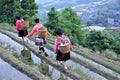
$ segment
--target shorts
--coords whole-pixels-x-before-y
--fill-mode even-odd
[[[24,37],[28,35],[28,31],[26,30],[18,30],[18,36],[20,37]]]

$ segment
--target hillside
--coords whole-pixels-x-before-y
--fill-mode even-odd
[[[90,21],[91,23],[91,25],[106,26],[110,27],[114,26],[119,27],[120,23],[120,18],[119,20],[120,14],[120,1],[118,0],[113,0],[115,1],[111,0],[107,1],[109,0],[104,1],[106,0],[102,1],[104,2],[99,3],[99,5],[92,5],[92,4],[87,6],[86,8],[79,10],[78,7],[75,8],[76,12],[77,12],[79,17],[83,20],[83,24],[86,24],[87,26],[87,22]],[[82,12],[82,15],[78,14]]]
[[[71,1],[65,0],[54,0],[56,1],[51,1],[44,4],[43,6],[44,8],[49,10],[51,7],[55,7],[57,9],[67,7],[71,7],[82,4],[88,4],[88,3],[100,1],[101,0],[69,0]]]
[[[78,16],[82,21],[84,23],[82,23],[84,26],[89,25],[106,26],[109,26],[107,27],[111,26],[110,27],[113,26],[119,27],[120,23],[120,18],[119,20],[120,14],[120,1],[118,0],[86,0],[88,1],[84,0],[72,0],[68,2],[68,0],[55,0],[57,1],[52,1],[48,2],[43,5],[39,6],[40,9],[43,9],[47,11],[47,12],[49,11],[51,7],[55,7],[56,9],[60,10],[66,7],[70,7],[74,9],[76,12]]]

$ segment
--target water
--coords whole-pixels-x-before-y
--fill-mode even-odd
[[[20,72],[7,63],[0,58],[0,80],[33,80],[31,79],[24,74]]]

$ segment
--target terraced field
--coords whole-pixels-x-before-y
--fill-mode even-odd
[[[4,34],[11,38],[14,41],[24,46],[31,51],[35,55],[39,58],[43,60],[44,62],[50,66],[51,66],[55,69],[56,69],[63,74],[68,77],[70,77],[66,79],[69,80],[120,80],[120,65],[119,61],[116,61],[105,57],[95,53],[88,49],[84,48],[78,48],[74,47],[74,48],[71,52],[71,60],[68,61],[68,65],[69,69],[67,70],[64,69],[62,65],[57,65],[55,62],[55,54],[53,52],[53,45],[54,41],[49,39],[47,39],[48,44],[44,46],[47,48],[45,48],[49,55],[50,56],[46,57],[43,55],[38,53],[38,48],[33,44],[34,42],[34,38],[32,38],[28,41],[31,42],[27,45],[22,43],[21,39],[17,37],[17,35],[14,30],[7,28],[0,27],[0,33]],[[51,78],[51,80],[57,80],[59,79],[55,79]]]

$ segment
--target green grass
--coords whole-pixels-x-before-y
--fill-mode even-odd
[[[75,69],[72,68],[72,66],[69,66],[69,69],[78,74],[84,79],[86,80],[90,80],[88,76],[84,73],[83,72],[83,71],[77,68]]]
[[[116,57],[117,59],[117,54],[112,50],[107,49],[105,50],[104,50],[102,54],[108,55],[108,56],[112,57]]]

